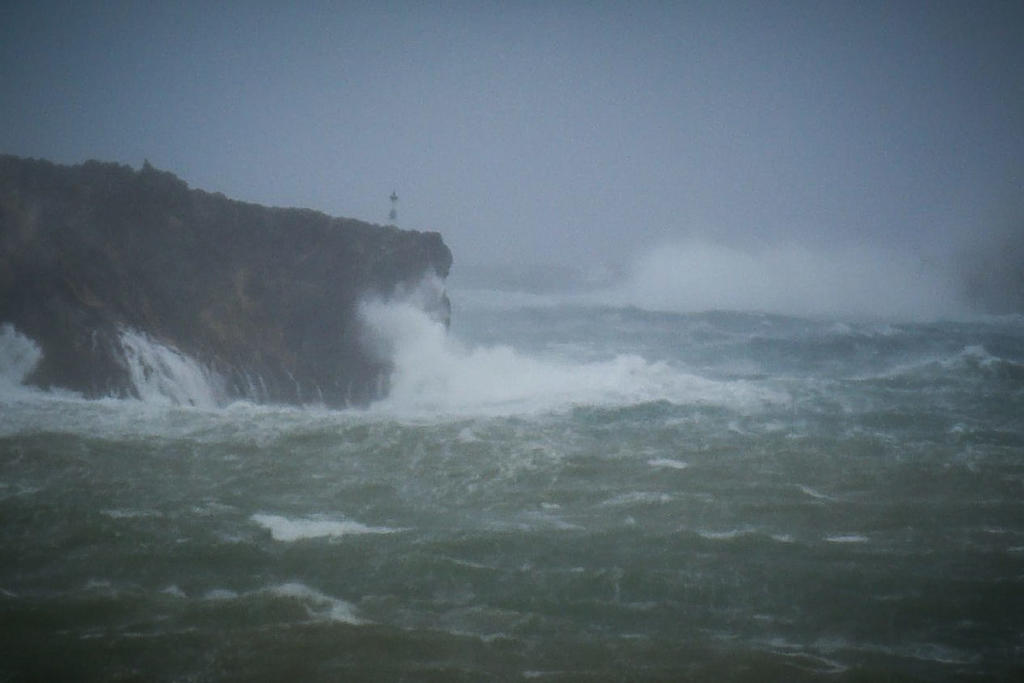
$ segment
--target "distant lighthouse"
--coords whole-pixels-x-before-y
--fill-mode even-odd
[[[388,217],[392,224],[396,224],[398,214],[397,210],[398,196],[394,190],[390,196],[391,208],[389,212]]]

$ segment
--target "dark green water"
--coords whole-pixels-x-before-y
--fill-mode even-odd
[[[0,406],[0,680],[327,680],[825,680],[1019,680],[1024,671],[1024,326],[1018,318],[928,325],[883,325],[732,314],[672,316],[621,309],[564,308],[480,309],[462,311],[450,340],[407,312],[389,312],[380,325],[399,331],[394,347],[400,370],[392,400],[364,412],[237,405],[208,410],[129,401],[86,402],[7,388]]]

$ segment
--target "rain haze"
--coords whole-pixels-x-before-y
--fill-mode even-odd
[[[987,270],[1019,273],[1024,169],[1024,10],[1019,3],[449,3],[427,6],[410,3],[259,3],[13,2],[0,9],[0,151],[71,164],[94,158],[169,170],[195,187],[262,204],[303,207],[386,224],[392,190],[399,195],[398,226],[441,232],[455,255],[453,279],[539,266],[609,288],[613,298],[671,309],[729,308],[862,313],[880,305],[897,314],[937,315],[955,309],[966,271],[1010,246],[1009,264]]]
[[[418,2],[0,1],[0,681],[685,681],[689,682],[1024,681],[1024,1]]]

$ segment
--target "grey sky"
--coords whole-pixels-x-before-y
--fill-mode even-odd
[[[1021,221],[1024,161],[1024,4],[971,2],[452,3],[206,2],[35,2],[6,2],[0,12],[0,151],[72,163],[95,157],[139,166],[144,158],[198,187],[261,203],[310,207],[331,213],[385,223],[392,189],[398,190],[401,227],[441,230],[459,262],[617,263],[648,246],[699,236],[740,243],[794,241],[814,245],[886,245],[934,256],[997,221]]]

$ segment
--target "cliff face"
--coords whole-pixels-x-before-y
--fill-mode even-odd
[[[192,189],[170,173],[91,161],[72,167],[0,155],[0,323],[9,323],[40,346],[43,357],[25,381],[39,386],[69,388],[90,397],[138,395],[126,333],[134,331],[191,357],[218,379],[223,400],[239,397],[275,402],[323,402],[329,405],[363,404],[385,393],[388,363],[364,349],[356,312],[363,295],[388,296],[397,289],[412,287],[426,275],[447,276],[452,256],[438,233],[405,231],[298,209],[267,208]],[[447,316],[448,300],[439,289],[429,304],[440,317]]]

